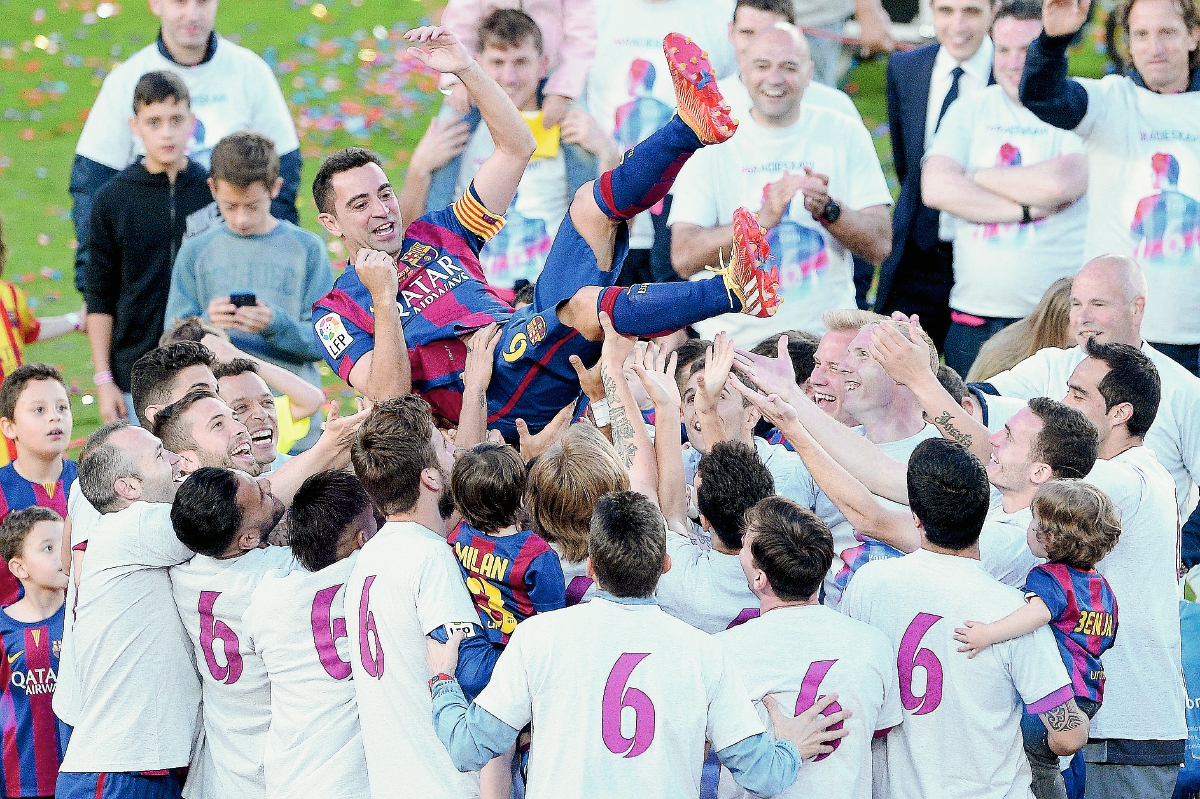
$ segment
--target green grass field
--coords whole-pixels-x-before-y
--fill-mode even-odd
[[[0,177],[0,211],[9,252],[4,276],[28,291],[40,316],[78,310],[81,300],[73,286],[74,237],[67,189],[74,148],[85,117],[107,72],[132,53],[153,41],[158,25],[145,4],[89,0],[0,0]],[[442,3],[410,0],[258,0],[254,2],[226,0],[219,9],[217,29],[223,35],[262,54],[275,70],[298,126],[304,160],[304,181],[298,205],[303,225],[321,235],[308,187],[322,156],[348,145],[369,146],[384,156],[397,180],[438,99],[434,78],[401,57],[398,36],[410,26],[428,22]],[[90,394],[92,369],[86,337],[76,334],[30,346],[26,358],[59,364],[71,385],[77,441],[100,423]],[[878,60],[859,65],[848,77],[846,86],[861,108],[893,185],[884,96],[884,61]],[[1104,59],[1090,40],[1076,57],[1076,70],[1083,74],[1099,74]],[[326,370],[326,384],[331,395],[348,399],[349,391]],[[330,243],[331,262],[338,267],[344,258],[339,242]]]

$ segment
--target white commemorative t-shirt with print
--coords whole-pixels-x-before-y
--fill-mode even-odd
[[[1081,266],[1087,215],[1086,195],[1061,211],[1028,224],[982,224],[964,220],[945,212],[942,216],[942,226],[952,231],[954,282],[950,298],[950,308],[979,316],[1017,318],[1030,314],[1053,281],[1073,275]],[[998,84],[955,100],[946,113],[924,157],[939,155],[953,159],[969,173],[979,169],[1031,165],[1069,154],[1086,152],[1082,141],[1074,134],[1044,123],[1027,109],[1010,99]]]
[[[192,558],[192,552],[177,540],[170,518],[171,504],[138,502],[123,510],[105,515],[89,532],[88,547],[81,570],[73,636],[79,704],[73,732],[60,770],[67,772],[139,772],[187,766],[199,728],[201,686],[193,662],[192,647],[175,606],[168,568]]]
[[[593,67],[588,73],[582,104],[615,140],[622,151],[628,150],[664,125],[674,113],[676,102],[673,84],[663,50],[663,39],[669,33],[682,31],[706,51],[718,79],[734,74],[737,70],[735,53],[728,41],[727,26],[733,15],[734,0],[662,0],[655,2],[640,0],[605,0],[596,4],[596,49]],[[650,220],[644,212],[631,222],[629,246],[633,249],[649,249],[653,242],[653,228]]]
[[[65,606],[65,614],[57,679],[53,700],[55,716],[70,726],[75,726],[80,701],[75,662],[73,631],[77,598],[76,584],[81,576],[74,566],[77,546],[85,546],[92,529],[98,524],[102,517],[84,496],[77,480],[68,494],[67,509],[71,524],[71,538],[72,566],[69,576]]]
[[[660,577],[655,596],[662,610],[700,630],[711,634],[728,629],[758,615],[759,602],[749,588],[737,554],[722,553],[714,549],[703,549],[684,536],[668,529],[667,536],[667,552],[671,559],[671,569]]]
[[[235,558],[219,559],[201,555],[171,569],[171,582],[179,616],[191,640],[203,687],[204,742],[198,755],[204,777],[203,796],[264,797],[263,749],[271,717],[270,683],[262,659],[251,649],[241,622],[253,594],[266,573],[276,569],[289,570],[297,565],[289,547],[271,547],[251,550]]]
[[[1028,527],[1032,519],[1032,509],[1028,507],[1007,514],[1000,505],[994,503],[990,509],[979,538],[980,560],[985,571],[1002,583],[1023,590],[1028,574],[1033,568],[1046,562],[1032,553],[1028,546]]]
[[[533,721],[526,794],[531,799],[558,797],[626,796],[647,799],[694,799],[699,795],[706,738],[715,752],[765,731],[727,654],[714,638],[663,612],[656,604],[627,604],[600,596],[585,604],[531,617],[519,625],[476,704],[516,730]]]
[[[188,156],[208,169],[212,147],[225,136],[240,131],[257,131],[272,140],[280,156],[298,149],[299,144],[294,124],[280,88],[270,68],[258,55],[223,38],[218,38],[216,51],[209,61],[193,67],[184,67],[164,57],[155,42],[142,48],[107,76],[87,118],[76,149],[77,154],[117,170],[124,168],[145,152],[140,139],[133,134],[127,121],[133,116],[132,103],[135,85],[141,76],[151,71],[164,70],[178,74],[187,86],[195,121],[187,147]]]
[[[903,557],[867,564],[860,569],[842,597],[841,612],[882,630],[895,648],[904,720],[887,739],[887,796],[899,799],[934,797],[949,799],[1030,799],[1031,772],[1024,753],[1020,725],[1023,701],[1031,713],[1042,713],[1073,699],[1074,695],[1053,634],[1047,626],[1019,638],[996,644],[972,659],[957,651],[954,630],[968,620],[991,623],[1024,606],[1024,594],[991,578],[977,560],[919,550]]]
[[[369,795],[365,757],[352,676],[343,589],[357,558],[357,552],[313,574],[299,566],[290,571],[279,570],[265,574],[241,619],[248,646],[263,660],[270,681],[271,719],[264,746],[263,758],[267,799],[299,799]]]
[[[683,166],[674,186],[670,223],[691,223],[705,228],[731,224],[736,208],[743,206],[755,211],[761,208],[765,186],[782,178],[784,171],[802,175],[806,166],[829,177],[829,195],[845,208],[855,210],[893,203],[869,133],[861,121],[828,109],[802,104],[799,121],[785,128],[767,128],[748,117],[741,121],[737,134],[725,143],[701,149]],[[733,312],[694,325],[701,336],[710,339],[724,329],[739,346],[751,347],[782,329],[798,329],[816,333],[824,332],[821,314],[828,309],[855,308],[852,254],[805,210],[802,195],[796,194],[780,224],[767,233],[773,262],[779,268],[781,305],[775,317],[760,319]],[[714,279],[705,270],[692,279]]]
[[[478,256],[489,285],[510,289],[518,279],[525,279],[534,284],[542,270],[558,228],[568,209],[572,198],[567,182],[564,153],[561,146],[554,158],[531,158],[522,176],[516,194],[505,215],[506,225],[486,243]],[[495,151],[494,143],[487,125],[481,122],[474,132],[462,157],[455,193],[456,198],[464,195],[482,164]]]
[[[425,799],[459,799],[479,796],[478,777],[457,772],[433,727],[426,635],[448,623],[479,623],[477,613],[452,550],[442,536],[414,522],[389,522],[361,550],[346,585],[346,616],[352,669],[372,796],[393,796],[398,792]]]
[[[1178,579],[1178,522],[1171,499],[1171,479],[1147,446],[1135,446],[1108,460],[1098,460],[1085,479],[1111,497],[1121,514],[1122,532],[1113,550],[1095,566],[1109,583],[1119,607],[1119,630],[1112,647],[1103,654],[1105,681],[1103,705],[1092,721],[1091,737],[1167,741],[1188,738],[1188,727],[1185,721],[1185,692],[1182,677]]]
[[[1142,334],[1148,342],[1191,344],[1200,343],[1200,91],[1163,95],[1136,86],[1130,78],[1114,75],[1098,80],[1079,79],[1088,96],[1088,112],[1074,131],[1085,140],[1089,155],[1089,193],[1095,200],[1090,206],[1084,261],[1109,252],[1132,256],[1144,268],[1148,289]]]
[[[747,623],[716,636],[730,656],[766,726],[770,730],[769,716],[760,699],[770,693],[784,712],[798,715],[828,693],[838,693],[838,700],[827,712],[845,709],[854,714],[844,723],[848,736],[834,743],[834,753],[803,765],[795,782],[779,796],[785,799],[819,796],[834,799],[870,799],[872,790],[872,740],[875,733],[899,725],[903,717],[893,647],[881,631],[821,605],[776,608]],[[719,799],[750,799],[753,795],[737,785],[728,769],[722,768],[718,793]]]

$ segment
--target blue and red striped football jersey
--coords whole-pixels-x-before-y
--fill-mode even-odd
[[[473,187],[451,206],[419,217],[406,229],[402,252],[398,257],[399,285],[397,301],[409,354],[413,389],[430,403],[436,413],[454,423],[458,423],[462,396],[461,372],[465,364],[466,346],[459,338],[494,322],[503,323],[511,317],[514,309],[487,282],[477,256],[485,243],[503,227],[504,219],[487,212]],[[317,339],[330,366],[346,382],[355,363],[374,348],[374,320],[371,296],[351,263],[330,292],[313,306],[313,323]]]
[[[59,724],[53,712],[52,703],[57,677],[66,605],[51,617],[40,622],[26,623],[17,621],[4,612],[0,613],[0,679],[4,682],[0,694],[0,731],[3,737],[3,749],[0,764],[6,797],[33,797],[54,795],[58,771],[66,741],[60,734]]]
[[[1050,563],[1033,568],[1028,577],[1025,588],[1027,596],[1034,593],[1046,604],[1052,615],[1051,625],[1064,663],[1071,676],[1074,695],[1098,702],[1103,702],[1104,674],[1100,655],[1112,646],[1117,630],[1117,601],[1106,579],[1096,570],[1085,572],[1060,563]]]
[[[565,582],[558,556],[543,539],[531,531],[521,531],[509,536],[498,537],[484,534],[463,521],[449,538],[480,616],[481,624],[492,644],[505,645],[519,622],[536,613],[563,608],[565,603]]]
[[[17,472],[12,462],[0,468],[0,522],[12,511],[36,506],[51,508],[65,519],[67,515],[67,500],[69,492],[77,476],[76,462],[64,458],[62,471],[58,481],[53,484],[30,483]],[[20,583],[9,571],[6,563],[0,558],[0,607],[12,604],[22,595]]]

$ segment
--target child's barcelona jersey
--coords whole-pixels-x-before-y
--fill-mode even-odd
[[[506,645],[516,625],[533,614],[563,608],[565,603],[565,584],[558,556],[543,539],[531,531],[521,531],[509,536],[497,537],[481,533],[463,521],[449,538],[464,575],[468,590],[472,594],[483,627],[492,644]]]
[[[0,521],[13,511],[35,506],[51,508],[65,519],[67,515],[67,498],[77,475],[76,462],[64,458],[62,471],[57,482],[52,484],[31,483],[19,474],[12,463],[0,467]],[[5,562],[0,559],[0,608],[16,601],[20,595],[20,583],[11,575]]]
[[[398,306],[411,362],[413,389],[431,403],[435,412],[456,424],[461,408],[461,372],[465,364],[466,346],[459,338],[494,322],[505,323],[514,311],[487,282],[477,257],[484,244],[504,226],[504,218],[489,213],[473,188],[449,207],[422,216],[408,227],[397,263],[399,274]],[[374,310],[369,292],[357,274],[353,264],[349,264],[331,292],[313,306],[313,321],[316,338],[329,365],[347,382],[352,368],[362,356],[374,349]]]
[[[38,622],[22,623],[0,610],[0,647],[3,651],[0,660],[0,727],[3,737],[3,751],[0,759],[5,797],[53,796],[66,738],[60,731],[51,705],[57,679],[65,609],[65,604],[52,617]]]
[[[1027,597],[1036,595],[1046,604],[1052,615],[1051,625],[1064,663],[1070,674],[1075,695],[1098,702],[1103,702],[1104,674],[1100,655],[1112,646],[1117,629],[1117,602],[1109,584],[1097,570],[1085,572],[1060,563],[1049,563],[1034,568],[1028,576],[1025,589]]]

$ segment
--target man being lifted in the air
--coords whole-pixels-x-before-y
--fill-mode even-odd
[[[678,33],[665,37],[664,48],[677,95],[678,115],[627,154],[619,166],[578,190],[554,241],[532,305],[516,311],[487,284],[477,258],[481,247],[498,231],[536,144],[526,122],[501,88],[487,76],[455,36],[439,27],[424,27],[408,32],[409,53],[439,72],[456,74],[470,93],[495,141],[495,150],[479,170],[468,192],[450,207],[419,217],[405,231],[394,190],[375,154],[355,147],[336,153],[323,163],[312,185],[320,221],[331,234],[343,238],[353,258],[331,292],[314,305],[314,329],[332,369],[373,401],[416,391],[445,419],[457,424],[461,408],[467,337],[492,322],[502,327],[487,397],[488,424],[515,440],[515,420],[522,417],[535,433],[580,394],[579,379],[568,358],[577,354],[586,364],[596,360],[603,336],[598,313],[609,313],[617,332],[649,338],[732,310],[765,317],[777,310],[778,271],[763,267],[770,251],[753,213],[737,210],[732,255],[719,280],[615,287],[628,247],[627,220],[663,199],[685,161],[700,147],[729,139],[736,127],[718,90],[707,57],[695,43]]]

